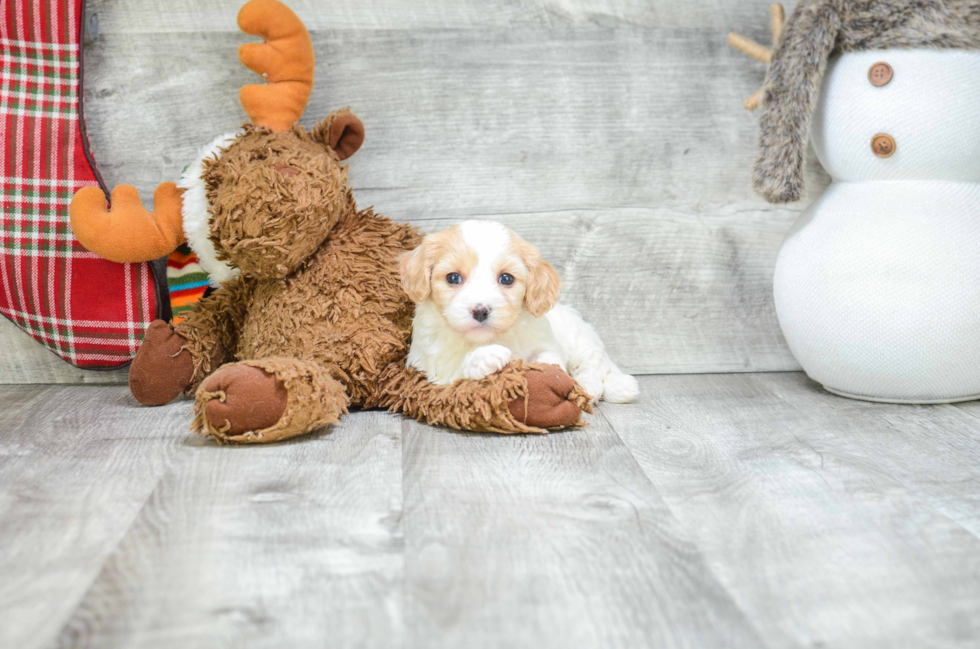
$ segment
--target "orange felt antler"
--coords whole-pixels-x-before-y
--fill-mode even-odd
[[[239,49],[239,58],[244,65],[262,76],[268,83],[245,85],[240,92],[241,105],[254,124],[268,127],[275,131],[288,131],[301,117],[311,92],[314,75],[314,53],[309,33],[300,19],[285,5],[277,0],[251,0],[239,11],[238,24],[244,33],[261,36],[265,42],[244,44]]]
[[[85,187],[76,192],[69,207],[70,220],[74,235],[85,248],[103,258],[122,263],[132,263],[152,260],[167,255],[185,241],[182,224],[182,191],[173,183],[167,182],[159,185],[154,194],[155,208],[152,214],[143,207],[136,189],[128,185],[117,186],[111,193],[111,211],[106,208],[105,195],[99,187]]]
[[[772,57],[772,50],[732,31],[728,37],[728,42],[731,46],[763,63],[769,64]],[[772,38],[773,48],[777,45],[780,34],[785,23],[785,14],[783,6],[779,3],[773,3],[770,7]],[[749,110],[755,110],[761,103],[764,91],[761,89],[743,101],[744,107]]]

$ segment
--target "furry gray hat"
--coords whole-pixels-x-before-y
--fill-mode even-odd
[[[818,101],[823,76],[831,54],[893,48],[980,49],[980,0],[800,0],[781,33],[773,54],[763,90],[759,153],[753,172],[753,186],[756,192],[771,203],[791,202],[805,197],[804,168],[811,119]]]

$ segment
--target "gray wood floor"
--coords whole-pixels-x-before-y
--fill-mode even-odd
[[[455,434],[380,412],[353,413],[338,426],[292,442],[261,447],[222,447],[188,433],[189,401],[155,409],[138,408],[123,386],[2,386],[0,398],[0,646],[5,647],[663,647],[976,647],[980,634],[980,405],[909,407],[856,402],[830,396],[798,373],[644,376],[641,403],[623,406],[604,405],[586,429],[538,437]]]

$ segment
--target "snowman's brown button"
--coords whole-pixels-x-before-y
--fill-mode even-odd
[[[874,154],[881,158],[888,158],[896,151],[896,144],[894,140],[889,134],[879,133],[872,138],[871,143],[871,147]]]
[[[889,83],[893,76],[893,70],[890,65],[884,62],[878,62],[871,66],[868,72],[868,78],[871,84],[878,87],[884,86]]]

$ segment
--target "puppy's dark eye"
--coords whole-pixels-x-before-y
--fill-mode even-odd
[[[460,274],[456,272],[452,272],[447,275],[446,279],[447,283],[453,285],[457,285],[462,283],[462,278]]]
[[[508,286],[512,285],[514,282],[514,277],[507,273],[503,273],[499,276],[498,280],[501,285]]]

